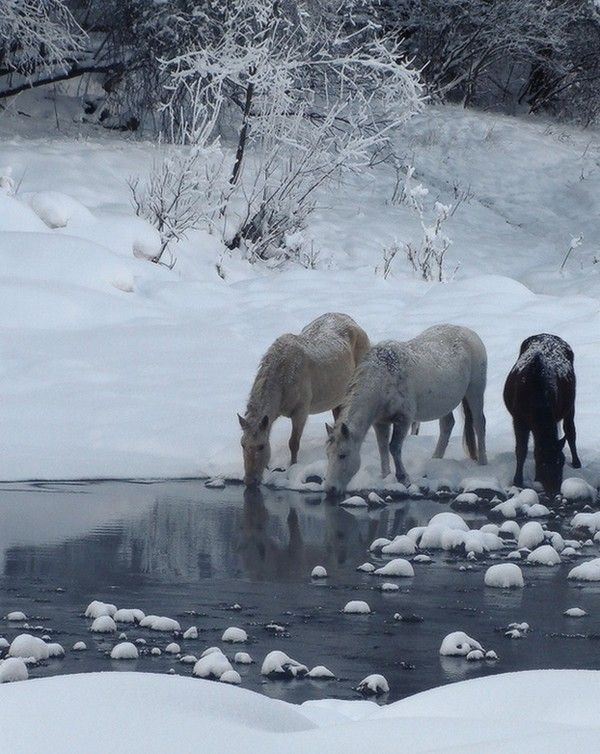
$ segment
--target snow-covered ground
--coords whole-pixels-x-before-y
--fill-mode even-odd
[[[25,754],[39,751],[42,733],[44,750],[59,754],[76,751],[99,754],[109,750],[118,754],[136,750],[151,754],[172,750],[241,753],[258,751],[268,754],[285,751],[291,754],[329,751],[361,754],[396,749],[414,752],[493,752],[526,751],[535,754],[556,754],[569,750],[596,752],[600,727],[597,712],[598,671],[531,671],[471,680],[418,694],[382,708],[371,702],[318,701],[296,706],[228,685],[164,675],[123,673],[97,673],[44,679],[3,685],[0,709],[0,749]]]
[[[0,393],[2,400],[0,479],[109,477],[242,476],[237,411],[242,412],[260,356],[279,333],[298,330],[323,311],[347,311],[366,329],[372,340],[410,338],[432,324],[446,321],[470,326],[482,336],[489,353],[489,377],[486,406],[490,467],[484,473],[507,485],[513,472],[513,434],[500,392],[523,337],[542,330],[559,334],[574,346],[578,380],[577,423],[584,477],[596,485],[600,479],[597,400],[600,334],[600,265],[593,262],[600,249],[600,137],[594,132],[448,108],[429,109],[410,124],[398,147],[435,199],[453,204],[455,194],[466,197],[446,225],[453,242],[446,266],[453,279],[443,285],[417,281],[399,257],[387,281],[374,273],[386,243],[417,238],[416,222],[407,209],[389,204],[396,177],[383,167],[326,191],[305,235],[320,253],[317,271],[294,266],[278,272],[224,257],[224,281],[214,266],[222,251],[216,237],[198,231],[179,246],[177,266],[171,271],[141,259],[156,243],[152,230],[132,215],[126,178],[147,172],[156,147],[96,132],[78,138],[59,134],[41,139],[26,119],[6,114],[0,119],[0,175],[9,167],[18,186],[16,198],[0,197]],[[458,484],[463,477],[482,474],[462,453],[459,422],[444,461],[430,461],[437,425],[429,424],[406,443],[405,460],[409,472]],[[312,416],[305,431],[298,468],[279,483],[300,487],[307,473],[323,473],[325,416]],[[378,464],[374,438],[369,436],[356,486],[376,485]],[[272,466],[287,465],[288,422],[280,419],[274,429]],[[583,233],[584,240],[559,273],[560,264],[572,238]]]

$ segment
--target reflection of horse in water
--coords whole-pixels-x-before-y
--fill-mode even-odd
[[[348,557],[356,558],[356,553],[368,545],[370,531],[361,532],[358,520],[351,514],[337,506],[327,505],[323,507],[324,520],[319,517],[315,523],[321,530],[316,538],[307,539],[307,523],[304,521],[304,532],[296,509],[291,507],[285,521],[287,532],[280,526],[284,519],[269,514],[260,488],[247,488],[244,493],[244,506],[238,548],[243,560],[243,566],[247,576],[251,578],[282,580],[304,577],[308,578],[313,567],[318,564],[325,566],[332,574],[345,563]]]

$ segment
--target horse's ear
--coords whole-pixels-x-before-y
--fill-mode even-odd
[[[340,426],[342,436],[347,439],[349,438],[350,434],[349,428],[345,422],[342,422],[341,427]]]
[[[263,431],[266,430],[269,424],[269,418],[266,414],[261,421],[259,427],[259,429]]]
[[[561,451],[564,447],[566,442],[566,434],[563,438],[558,441],[559,448]]]
[[[329,438],[333,437],[334,429],[332,426],[327,423],[325,423],[327,434]]]
[[[237,415],[241,429],[245,431],[248,427],[248,423],[246,419],[244,418],[238,413]]]

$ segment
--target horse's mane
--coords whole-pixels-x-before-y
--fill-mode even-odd
[[[265,408],[275,388],[282,384],[284,373],[288,365],[286,357],[291,345],[290,338],[295,336],[286,335],[278,337],[262,357],[249,395],[246,412],[247,416],[259,418],[264,414]]]

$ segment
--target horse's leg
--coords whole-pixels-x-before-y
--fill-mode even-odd
[[[440,435],[435,450],[433,454],[433,458],[443,458],[455,423],[453,412],[450,413],[440,418],[439,422],[440,430]]]
[[[563,421],[563,428],[572,456],[572,464],[573,468],[581,468],[581,462],[578,456],[576,448],[576,432],[574,420],[574,411],[570,411],[565,417]]]
[[[408,475],[403,465],[401,457],[402,445],[410,426],[411,422],[405,419],[394,421],[392,435],[390,445],[390,451],[394,461],[396,472],[396,477],[399,482],[408,483]]]
[[[473,420],[473,426],[477,439],[477,460],[479,465],[487,465],[487,457],[485,436],[486,426],[486,421],[483,409],[485,382],[482,385],[477,382],[470,384],[466,391],[465,398],[470,408]]]
[[[515,437],[516,472],[513,483],[519,487],[523,487],[523,469],[528,450],[528,444],[530,432],[529,428],[526,422],[517,418],[513,418],[513,422]]]
[[[332,409],[332,413],[334,422],[334,425],[341,411],[341,406],[337,406]]]
[[[383,478],[387,477],[390,472],[389,447],[391,424],[387,422],[375,423],[374,428],[377,440],[381,463],[381,474]]]
[[[292,425],[292,430],[289,442],[289,447],[291,454],[291,465],[297,464],[297,457],[301,438],[307,418],[308,412],[306,408],[302,407],[294,412],[291,417]]]
[[[419,434],[420,428],[420,422],[414,421],[413,421],[411,425],[411,434],[415,436]]]

